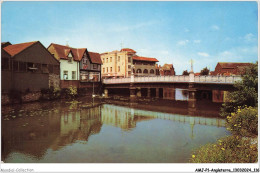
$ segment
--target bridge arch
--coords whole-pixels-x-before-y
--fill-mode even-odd
[[[144,74],[147,74],[148,72],[147,68],[146,70],[145,68],[143,71]]]

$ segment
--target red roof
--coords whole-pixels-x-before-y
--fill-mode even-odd
[[[136,53],[137,52],[132,49],[128,48],[124,48],[120,50],[122,51],[120,52],[124,51]]]
[[[250,63],[241,63],[227,62],[219,62],[220,66],[223,68],[235,68],[243,66],[248,66],[252,64]]]
[[[7,46],[3,48],[6,52],[12,56],[14,56],[27,48],[34,44],[38,42],[39,41],[33,41],[35,42],[31,42],[16,44]]]
[[[100,54],[98,53],[92,52],[88,52],[92,63],[101,64],[102,64],[101,57],[100,59]]]
[[[68,46],[59,45],[57,44],[51,43],[51,45],[49,47],[52,45],[53,45],[53,46],[57,53],[60,59],[64,59],[68,60],[68,59],[67,55],[68,57],[69,52],[72,52],[73,56],[73,59],[76,61],[80,61],[82,59],[83,55],[86,50],[86,48],[72,48]]]
[[[145,61],[156,62],[160,62],[155,58],[143,57],[137,56],[133,56],[133,60],[141,61]]]

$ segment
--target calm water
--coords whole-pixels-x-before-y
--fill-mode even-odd
[[[94,106],[88,101],[81,100],[80,102],[75,101],[71,102],[32,103],[10,107],[2,107],[2,160],[5,162],[37,163],[41,162],[48,163],[58,163],[62,162],[71,163],[117,163],[121,162],[136,163],[184,163],[188,162],[192,151],[202,145],[215,141],[220,138],[230,134],[224,127],[225,120],[217,118],[219,107],[214,104],[211,106],[207,103],[190,108],[187,102],[165,101],[156,101],[149,103],[144,103],[122,106],[105,103]]]

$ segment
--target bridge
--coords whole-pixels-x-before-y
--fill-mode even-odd
[[[235,89],[233,85],[238,81],[242,80],[241,76],[195,76],[194,73],[190,73],[190,75],[184,76],[185,75],[167,76],[152,76],[138,77],[132,76],[128,78],[121,78],[103,79],[104,88],[105,96],[108,96],[108,92],[113,90],[120,91],[120,89],[128,89],[130,94],[130,98],[133,98],[143,96],[149,97],[154,96],[158,98],[175,99],[175,89],[179,88],[188,90],[189,96],[189,101],[195,101],[197,96],[205,94],[208,98],[210,94],[213,101],[223,102],[225,91],[232,91]]]

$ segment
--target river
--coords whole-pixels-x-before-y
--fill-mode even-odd
[[[158,99],[147,100],[143,99],[136,103],[125,102],[123,98],[115,100],[95,100],[82,98],[75,101],[63,101],[41,102],[30,103],[10,106],[2,106],[2,133],[1,137],[2,143],[2,160],[7,163],[188,163],[192,151],[202,145],[215,142],[220,138],[230,134],[225,127],[225,120],[218,117],[220,104],[212,103],[208,101],[198,102],[195,107],[190,107],[187,101],[173,101]]]

